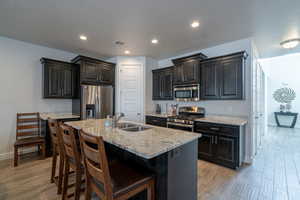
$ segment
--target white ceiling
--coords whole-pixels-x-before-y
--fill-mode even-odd
[[[293,50],[283,50],[279,45],[280,41],[294,37],[300,37],[300,0],[294,0],[105,0],[0,0],[0,35],[51,47],[65,50],[80,54],[108,57],[122,55],[125,49],[129,49],[133,55],[144,55],[156,58],[164,58],[177,55],[189,49],[201,49],[227,42],[249,37],[253,37],[262,57],[276,56],[291,52],[300,52],[300,47]],[[196,30],[192,30],[189,25],[194,18],[200,21],[200,27]],[[113,43],[118,40],[126,42],[123,47],[118,47]],[[80,34],[85,34],[89,40],[84,42],[78,39]],[[159,45],[152,45],[151,40],[154,36],[159,39]]]

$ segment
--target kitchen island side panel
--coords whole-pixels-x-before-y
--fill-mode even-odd
[[[188,143],[168,152],[156,157],[152,159],[146,159],[119,148],[113,145],[106,143],[106,149],[107,153],[119,160],[122,160],[128,164],[136,166],[139,166],[148,170],[155,174],[155,178],[156,184],[155,188],[156,200],[181,200],[185,199],[192,200],[197,200],[197,156],[198,152],[197,148],[198,144],[198,139]],[[143,192],[132,198],[129,200],[146,200],[147,198],[146,194],[147,193]]]
[[[195,140],[182,146],[177,148],[169,153],[168,158],[168,200],[184,200],[182,199],[191,200],[197,200],[197,194],[198,172],[197,168],[198,146],[198,140]]]

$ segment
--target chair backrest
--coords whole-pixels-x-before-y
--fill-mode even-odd
[[[76,165],[76,167],[81,167],[81,158],[79,146],[79,140],[77,144],[75,134],[73,128],[69,126],[64,124],[60,124],[59,127],[59,132],[60,132],[63,149],[63,153],[65,157],[65,158],[69,160],[71,165]]]
[[[39,113],[17,113],[16,132],[16,139],[27,138],[33,137],[40,136],[40,120]]]
[[[81,149],[84,161],[85,166],[85,170],[87,182],[100,199],[112,200],[113,197],[112,184],[109,171],[108,162],[107,160],[103,138],[101,137],[92,136],[88,134],[81,130],[80,133],[80,139]]]
[[[54,144],[58,144],[58,130],[59,132],[58,127],[59,129],[58,124],[57,120],[52,119],[48,119],[48,124],[49,128],[52,141]]]
[[[48,119],[48,124],[50,132],[53,148],[55,148],[54,146],[56,145],[58,149],[57,149],[59,154],[61,154],[61,156],[64,156],[63,145],[63,140],[61,134],[59,134],[59,125],[63,123],[53,119]]]

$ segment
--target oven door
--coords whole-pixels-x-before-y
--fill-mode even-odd
[[[180,130],[189,131],[193,132],[194,130],[193,125],[184,124],[176,123],[168,122],[167,124],[167,128],[171,128]]]
[[[199,101],[200,93],[200,89],[199,85],[194,85],[196,86],[178,86],[174,88],[174,97],[176,101]]]

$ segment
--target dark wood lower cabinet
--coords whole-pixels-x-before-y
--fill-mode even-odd
[[[195,125],[195,132],[201,133],[202,137],[199,139],[198,150],[198,157],[201,159],[225,166],[231,168],[236,169],[240,167],[242,162],[244,158],[244,150],[243,152],[244,144],[244,127],[224,125],[210,123],[196,122]]]
[[[227,166],[235,166],[237,161],[238,161],[237,155],[238,153],[238,143],[237,138],[226,137],[222,136],[216,136],[216,147],[215,158],[216,158],[218,162],[222,163]]]
[[[146,116],[146,124],[152,125],[156,126],[167,127],[167,118],[152,116]]]
[[[214,135],[207,134],[203,133],[201,138],[199,140],[199,144],[201,144],[198,148],[198,153],[199,157],[200,157],[208,159],[212,159],[214,155],[213,148],[213,143]]]

